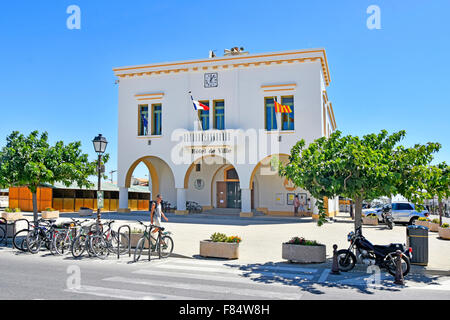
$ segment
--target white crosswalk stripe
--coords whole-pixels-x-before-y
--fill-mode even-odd
[[[125,299],[181,299],[185,300],[201,298],[210,299],[239,297],[245,299],[301,299],[302,294],[298,287],[287,285],[293,282],[311,280],[316,276],[318,269],[281,265],[241,265],[228,262],[178,259],[170,259],[139,264],[146,267],[131,272],[131,276],[117,276],[107,277],[101,280],[106,286],[82,286],[77,289],[65,290],[77,294],[98,296],[106,298]]]
[[[63,290],[66,292],[75,293],[83,295],[91,295],[109,298],[123,299],[128,300],[191,300],[195,298],[181,296],[161,294],[156,294],[148,292],[129,290],[112,288],[93,286],[85,286],[83,285],[76,289],[69,289]]]
[[[159,288],[160,287],[178,289],[200,291],[206,291],[211,293],[232,294],[236,294],[237,290],[240,295],[243,295],[257,297],[263,299],[298,299],[302,296],[299,294],[294,294],[270,291],[267,288],[258,290],[254,289],[241,288],[237,289],[230,286],[222,286],[207,284],[200,284],[176,282],[172,282],[150,279],[152,280],[142,279],[138,279],[119,277],[112,277],[110,278],[102,279],[105,281],[134,284]]]

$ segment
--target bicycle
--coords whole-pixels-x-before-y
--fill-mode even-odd
[[[151,224],[148,226],[140,221],[136,221],[145,227],[144,234],[138,242],[135,249],[133,261],[135,262],[139,261],[147,239],[148,246],[149,245],[149,254],[157,249],[159,256],[165,258],[169,257],[173,250],[174,244],[173,239],[168,235],[172,234],[168,231],[164,232],[165,228],[157,226]],[[158,236],[156,240],[152,235],[151,232],[153,228],[158,228]]]
[[[4,240],[6,244],[7,242],[6,243],[5,239],[7,235],[6,228],[7,220],[1,217],[0,218],[0,242],[1,244]]]
[[[53,236],[52,246],[55,254],[63,255],[63,254],[71,251],[71,245],[74,239],[78,234],[78,230],[83,223],[90,220],[89,219],[83,220],[85,221],[80,222],[72,218],[71,217],[72,223],[65,224],[66,228],[56,229]]]
[[[52,241],[54,232],[57,227],[55,224],[56,220],[47,220],[40,219],[37,221],[37,225],[33,225],[31,230],[29,230],[26,237],[26,241],[27,249],[30,253],[35,254],[41,249],[42,243],[49,250],[53,253]]]
[[[71,253],[74,258],[79,258],[84,252],[87,249],[89,257],[90,256],[94,255],[90,247],[90,237],[94,236],[97,232],[97,223],[93,220],[92,223],[81,226],[79,234],[73,239],[71,246]]]
[[[105,224],[109,227],[105,231],[100,234],[95,235],[91,236],[90,241],[90,246],[94,255],[102,259],[106,258],[110,253],[115,254],[125,254],[128,250],[128,236],[124,233],[119,233],[113,230],[111,226],[115,221],[113,220]],[[126,241],[119,241],[123,239]],[[103,226],[100,227],[103,228]]]

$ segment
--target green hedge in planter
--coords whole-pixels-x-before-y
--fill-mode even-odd
[[[314,240],[307,240],[302,237],[293,237],[292,239],[287,242],[287,244],[303,245],[308,246],[318,246],[323,245]]]

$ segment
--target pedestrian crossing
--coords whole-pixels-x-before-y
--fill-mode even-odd
[[[150,300],[263,300],[270,299],[297,300],[302,299],[305,289],[323,285],[327,287],[334,285],[339,288],[348,287],[366,287],[370,285],[371,274],[362,272],[352,273],[341,273],[341,275],[332,275],[330,269],[311,268],[286,264],[239,264],[228,261],[217,261],[194,259],[170,258],[151,262],[143,261],[132,265],[127,272],[115,272],[109,275],[105,273],[104,277],[92,283],[83,283],[77,288],[64,290],[74,295],[72,297],[80,297],[84,299],[90,296],[106,299]],[[405,289],[450,291],[450,278],[444,278],[433,284],[419,284],[409,280]],[[371,288],[383,287],[386,282],[390,283],[394,280],[390,275],[382,273],[379,276],[380,283],[374,284]]]
[[[133,270],[125,275],[116,275],[101,279],[101,286],[96,286],[82,283],[78,288],[68,289],[64,291],[75,295],[90,296],[95,296],[108,299],[153,300],[200,300],[204,299],[223,300],[233,299],[240,300],[290,299],[297,300],[302,298],[301,288],[285,284],[277,280],[277,277],[282,278],[286,281],[310,281],[315,275],[317,269],[273,265],[265,266],[254,265],[250,266],[234,264],[228,262],[216,261],[193,260],[174,258],[170,258],[162,261],[149,262],[147,266],[144,261],[141,268]]]

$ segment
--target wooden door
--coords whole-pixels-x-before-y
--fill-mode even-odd
[[[217,201],[216,207],[219,208],[227,208],[227,183],[223,181],[219,181],[217,182],[216,193],[216,203]]]

